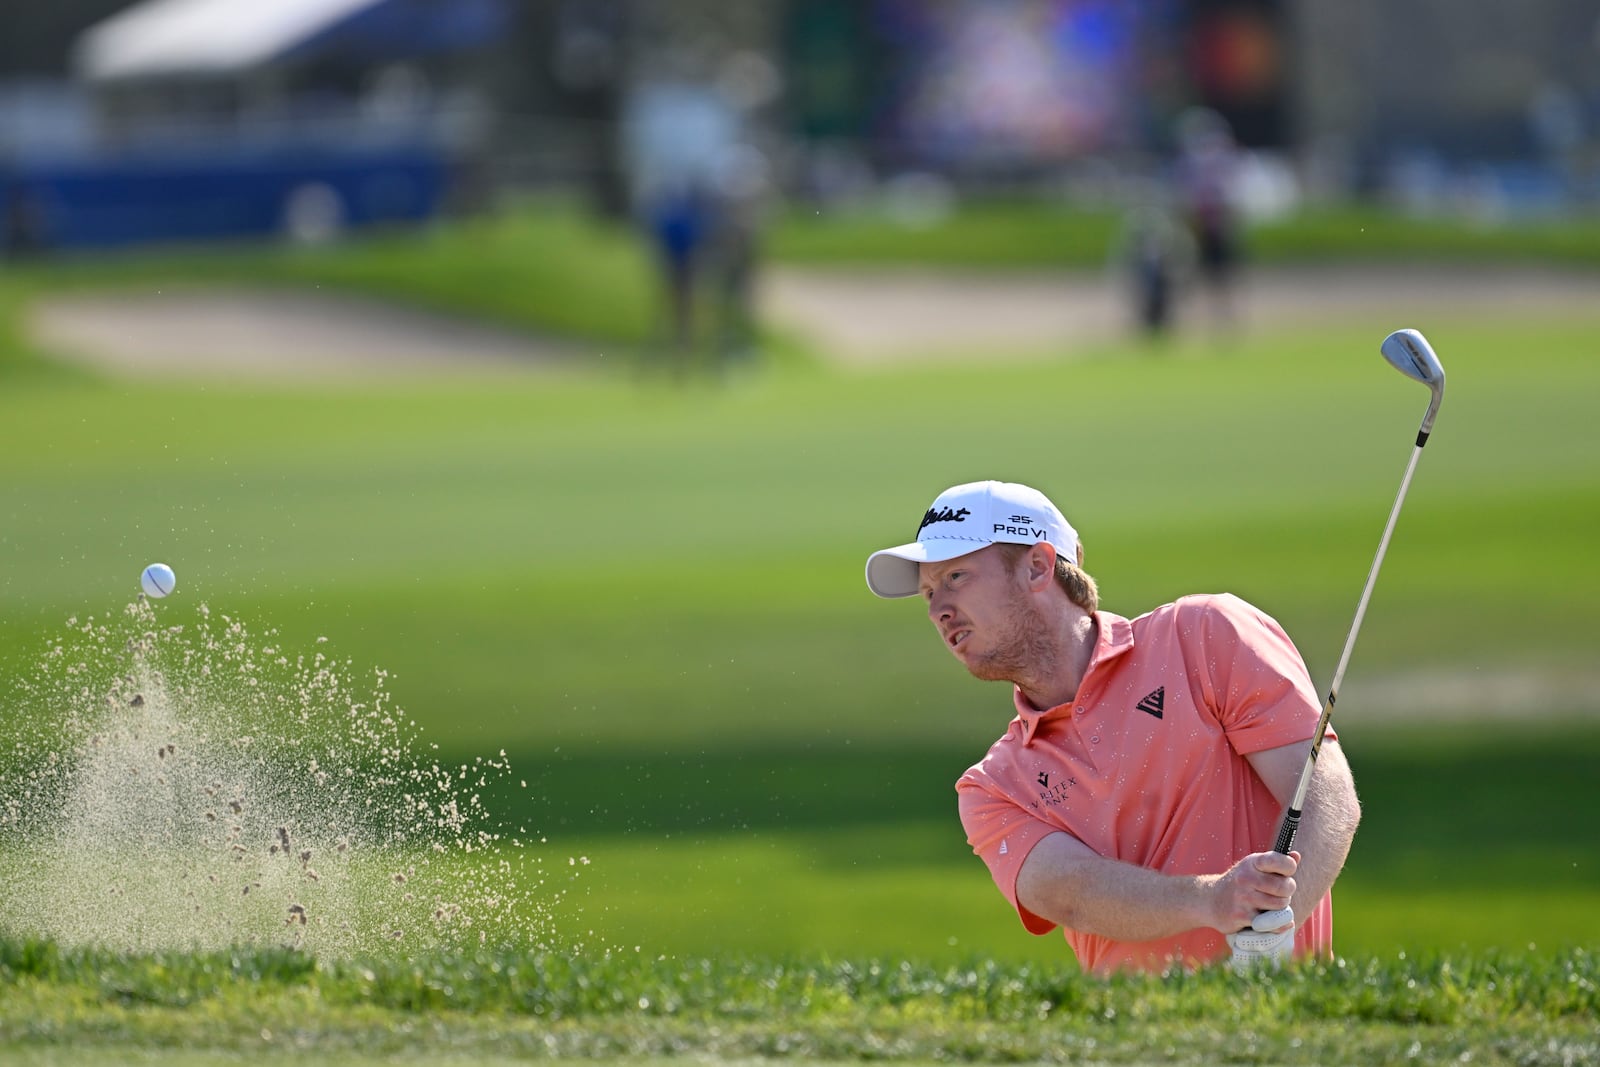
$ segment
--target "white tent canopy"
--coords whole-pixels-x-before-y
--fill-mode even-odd
[[[91,82],[158,76],[224,74],[256,68],[282,52],[385,0],[144,0],[90,27],[79,39],[75,59],[78,75]]]

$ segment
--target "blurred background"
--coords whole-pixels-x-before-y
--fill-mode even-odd
[[[1244,151],[1236,195],[1253,215],[1284,213],[1307,203],[1371,200],[1417,212],[1526,217],[1594,207],[1597,197],[1597,24],[1592,4],[1543,0],[1515,11],[1418,3],[1322,5],[1282,0],[1143,0],[1135,3],[774,0],[741,4],[531,0],[300,0],[253,12],[222,0],[129,4],[111,0],[69,0],[9,15],[0,50],[0,159],[5,160],[8,249],[57,249],[246,234],[316,240],[345,227],[489,209],[510,193],[556,189],[581,193],[596,212],[620,215],[658,186],[693,179],[771,183],[787,200],[831,208],[892,192],[904,212],[936,212],[949,197],[1000,193],[1066,197],[1085,205],[1124,197],[1130,177],[1159,175],[1181,146],[1180,116],[1208,108]]]
[[[147,562],[170,562],[180,587],[158,610],[180,624],[206,603],[292,649],[323,639],[352,671],[390,670],[388,688],[450,761],[506,751],[516,772],[485,803],[537,832],[579,874],[560,921],[586,943],[687,951],[1064,958],[1059,940],[1026,938],[962,840],[951,785],[1010,718],[1006,693],[968,680],[938,649],[914,606],[874,602],[860,577],[867,552],[909,538],[927,502],[950,483],[995,476],[1038,484],[1080,528],[1109,609],[1131,617],[1186,592],[1232,590],[1280,618],[1326,685],[1426,397],[1381,365],[1376,346],[1393,328],[1423,328],[1450,372],[1450,392],[1368,616],[1337,718],[1369,812],[1340,891],[1340,947],[1363,952],[1592,943],[1600,932],[1600,836],[1563,818],[1587,797],[1600,744],[1593,535],[1600,518],[1600,451],[1591,416],[1600,375],[1600,12],[1583,0],[1443,4],[1421,0],[748,0],[59,0],[7,10],[0,27],[0,599],[1,741],[43,714],[23,686],[67,620],[120,613]]]

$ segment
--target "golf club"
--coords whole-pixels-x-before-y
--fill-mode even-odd
[[[1325,731],[1336,702],[1338,690],[1343,678],[1395,525],[1419,459],[1428,440],[1443,396],[1445,373],[1436,355],[1422,334],[1414,329],[1401,329],[1392,333],[1382,342],[1381,351],[1386,361],[1410,378],[1430,387],[1431,399],[1417,436],[1416,442],[1382,536],[1326,698],[1293,799],[1283,817],[1273,851],[1287,855],[1295,842],[1304,804]],[[1288,908],[1259,914],[1252,925],[1257,931],[1268,931],[1279,928],[1294,920]]]

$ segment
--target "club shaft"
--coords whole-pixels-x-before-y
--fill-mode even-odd
[[[1283,818],[1273,850],[1282,854],[1288,854],[1294,843],[1306,797],[1325,731],[1335,706],[1338,691],[1346,671],[1386,552],[1426,440],[1423,432],[1414,448],[1386,524],[1320,716],[1313,735],[1305,763],[1300,774],[1294,797]]]

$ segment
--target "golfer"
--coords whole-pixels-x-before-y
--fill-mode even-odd
[[[1096,582],[1082,569],[1083,553],[1075,531],[1051,501],[1027,485],[988,481],[955,486],[940,495],[923,516],[914,542],[873,553],[866,563],[867,584],[881,598],[921,596],[943,645],[978,679],[1012,682],[1015,714],[1002,738],[956,784],[960,814],[970,844],[1028,931],[1037,935],[1061,926],[1082,967],[1092,973],[1191,967],[1217,960],[1331,953],[1331,887],[1347,856],[1360,814],[1350,771],[1331,729],[1326,733],[1302,815],[1297,854],[1269,852],[1283,811],[1292,799],[1322,707],[1299,653],[1275,620],[1232,594],[1187,596],[1131,620],[1099,609]],[[1295,922],[1275,931],[1236,938],[1258,913],[1292,907]]]

